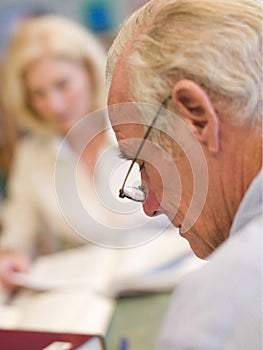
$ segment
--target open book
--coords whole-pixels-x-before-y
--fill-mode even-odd
[[[13,277],[17,284],[23,287],[13,298],[9,304],[3,304],[1,310],[0,327],[47,330],[105,334],[111,317],[114,310],[115,298],[121,295],[145,292],[172,290],[181,278],[204,263],[191,252],[187,242],[175,233],[174,229],[165,232],[157,238],[145,245],[134,248],[120,250],[108,249],[92,245],[40,257],[35,261],[29,274],[16,273]]]

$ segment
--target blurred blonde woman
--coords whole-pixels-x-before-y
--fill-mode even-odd
[[[11,175],[8,188],[8,197],[3,214],[3,230],[0,240],[0,280],[7,286],[14,287],[12,276],[13,271],[27,271],[30,266],[31,258],[40,254],[68,248],[90,241],[99,245],[114,247],[130,246],[136,245],[153,238],[168,221],[145,217],[139,203],[131,203],[124,205],[118,198],[118,190],[126,173],[128,165],[123,164],[113,146],[114,142],[112,131],[108,124],[105,114],[106,99],[105,88],[105,52],[97,40],[85,29],[68,19],[59,16],[47,15],[27,20],[21,27],[11,42],[4,61],[3,99],[7,111],[12,115],[17,117],[20,127],[26,130],[27,134],[17,146]]]
[[[9,287],[13,286],[11,276],[13,271],[24,271],[28,270],[32,256],[78,245],[85,242],[66,221],[59,207],[54,182],[54,171],[60,141],[74,125],[85,116],[105,105],[104,73],[105,53],[98,41],[85,29],[70,20],[59,16],[48,15],[38,18],[30,19],[23,23],[9,46],[4,62],[4,83],[3,100],[9,113],[17,117],[20,127],[28,132],[17,146],[14,164],[8,188],[8,197],[3,215],[3,230],[0,240],[0,280]],[[97,208],[91,181],[97,160],[101,152],[110,143],[106,132],[97,133],[96,137],[89,142],[82,155],[81,181],[87,204],[100,217],[106,215],[101,208]],[[70,186],[65,178],[75,156],[74,149],[77,143],[76,137],[70,145],[73,151],[68,152],[63,164],[65,177],[61,178],[66,193]],[[72,212],[76,211],[73,197],[68,204]],[[98,130],[103,129],[103,125],[96,125],[96,119],[94,119],[94,128]],[[85,223],[92,231],[92,220]],[[101,117],[98,123],[103,124],[105,120]]]

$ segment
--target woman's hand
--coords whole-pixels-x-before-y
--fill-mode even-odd
[[[29,257],[25,254],[20,252],[10,251],[0,252],[0,280],[2,284],[6,287],[10,289],[17,287],[17,286],[14,282],[12,276],[14,272],[28,272],[30,267],[30,261]]]

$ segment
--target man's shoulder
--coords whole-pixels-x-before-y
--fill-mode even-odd
[[[261,313],[262,297],[261,293],[262,275],[262,217],[260,215],[243,227],[239,234],[230,238],[218,248],[216,252],[211,255],[208,263],[187,277],[175,291],[167,315],[160,342],[160,349],[170,349],[174,348],[182,350],[187,349],[217,350],[222,349],[261,349]]]
[[[235,252],[235,259],[230,258],[229,262],[235,263],[237,258],[241,258],[243,262],[248,262],[253,260],[254,254],[252,255],[253,250],[259,252],[262,247],[259,242],[262,240],[262,214],[256,216],[245,225],[241,228],[238,231],[235,236],[231,236],[221,245],[210,257],[211,261],[216,260],[214,261],[220,260],[227,256],[233,257],[233,252]]]

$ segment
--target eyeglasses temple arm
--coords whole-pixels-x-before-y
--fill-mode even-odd
[[[140,145],[130,166],[127,173],[122,186],[119,192],[120,199],[125,197],[124,192],[124,188],[126,184],[127,179],[135,162],[136,162],[143,146],[147,138],[157,119],[163,107],[165,107],[170,99],[171,99],[171,96],[168,96],[163,102],[161,106],[159,108],[151,124],[147,130]]]

